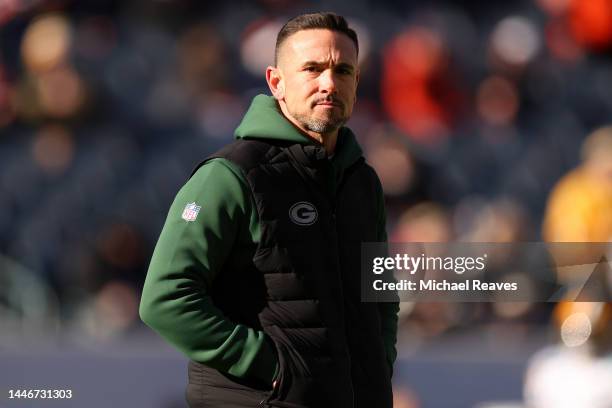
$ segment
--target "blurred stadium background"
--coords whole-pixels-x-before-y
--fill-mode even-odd
[[[190,0],[121,1],[0,0],[0,392],[0,407],[19,405],[6,399],[8,388],[72,388],[76,398],[49,406],[85,406],[184,407],[185,360],[141,324],[136,311],[148,261],[172,199],[198,160],[232,140],[233,131],[254,95],[267,92],[263,72],[272,59],[274,37],[285,19],[306,11],[330,10],[347,16],[361,38],[361,83],[351,125],[381,178],[387,198],[389,237],[395,241],[612,241],[612,4],[612,0],[431,1],[369,0],[290,1],[284,0],[205,2]],[[401,408],[612,407],[612,367],[609,304],[474,303],[401,304],[395,406]]]

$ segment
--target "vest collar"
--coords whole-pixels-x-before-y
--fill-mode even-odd
[[[327,162],[327,158],[326,154],[325,149],[322,145],[310,145],[294,144],[288,148],[288,149],[292,157],[300,164],[307,167],[319,167],[322,162]]]

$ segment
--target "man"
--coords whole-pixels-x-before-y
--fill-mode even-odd
[[[581,149],[582,163],[560,179],[554,187],[547,202],[542,234],[546,241],[555,242],[610,242],[612,238],[612,126],[605,126],[595,130],[585,138]]]
[[[258,95],[235,132],[238,140],[204,161],[177,195],[155,249],[142,294],[140,314],[144,321],[190,358],[187,399],[191,407],[254,407],[261,406],[309,408],[388,407],[392,405],[391,376],[395,355],[397,303],[364,303],[360,301],[360,242],[386,241],[384,203],[380,183],[374,171],[365,163],[352,131],[343,126],[352,113],[359,75],[357,63],[358,43],[356,34],[342,17],[327,12],[298,16],[287,23],[278,34],[274,67],[268,67],[265,76],[273,97]]]

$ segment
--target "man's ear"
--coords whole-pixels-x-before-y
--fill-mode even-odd
[[[284,100],[285,95],[284,86],[284,79],[282,78],[282,74],[279,68],[277,67],[268,66],[266,70],[266,80],[270,90],[273,96],[278,100]]]

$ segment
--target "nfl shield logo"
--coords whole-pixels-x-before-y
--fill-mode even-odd
[[[196,220],[198,214],[201,208],[201,206],[197,206],[195,202],[191,202],[193,203],[188,203],[185,207],[182,214],[182,219],[183,219],[188,222],[192,222]]]

